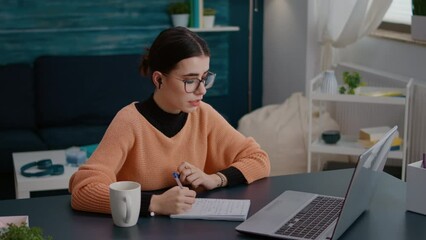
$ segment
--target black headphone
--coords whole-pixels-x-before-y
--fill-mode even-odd
[[[64,173],[64,166],[60,164],[53,164],[50,158],[37,161],[33,162],[23,165],[20,170],[21,170],[21,174],[26,177],[39,177],[49,175],[60,175]],[[25,171],[35,166],[39,169],[44,171],[33,172],[31,173]]]

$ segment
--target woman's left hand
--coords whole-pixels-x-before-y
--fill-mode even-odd
[[[180,181],[185,185],[191,185],[192,188],[195,189],[202,187],[207,190],[210,190],[216,188],[220,185],[221,181],[220,177],[216,174],[212,174],[210,175],[203,172],[202,170],[187,162],[183,162],[178,166],[177,171],[179,172],[180,176]]]

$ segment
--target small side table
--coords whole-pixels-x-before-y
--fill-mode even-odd
[[[25,152],[13,153],[14,174],[15,180],[15,190],[17,199],[30,198],[30,192],[33,191],[54,190],[67,189],[68,188],[69,180],[73,173],[79,168],[77,167],[70,166],[66,164],[65,150],[48,150],[46,151],[41,151]],[[54,164],[60,164],[64,165],[64,174],[55,176],[50,176],[50,175],[39,177],[24,177],[20,172],[21,167],[26,164],[32,162],[37,161],[42,159],[51,159]],[[40,171],[34,166],[34,172]]]

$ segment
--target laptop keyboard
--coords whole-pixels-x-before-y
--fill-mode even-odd
[[[324,196],[317,196],[314,200],[303,209],[290,220],[283,225],[276,233],[282,235],[295,237],[309,239],[314,239],[322,233],[338,216],[342,206],[344,199],[330,197]]]

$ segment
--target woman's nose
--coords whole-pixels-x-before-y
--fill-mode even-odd
[[[199,86],[198,87],[194,93],[197,95],[205,95],[207,91],[207,89],[205,87],[205,82],[200,82]]]

